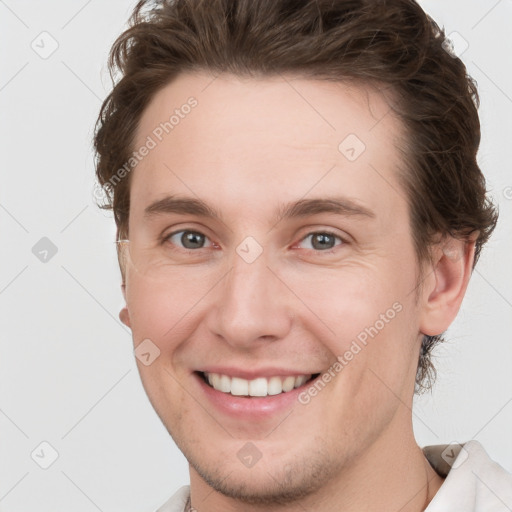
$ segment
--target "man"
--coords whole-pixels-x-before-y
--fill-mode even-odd
[[[496,212],[486,197],[485,182],[476,160],[479,138],[476,89],[460,60],[451,55],[443,34],[413,0],[378,1],[181,0],[138,3],[129,28],[113,45],[110,64],[122,74],[100,112],[95,140],[98,179],[108,193],[118,227],[120,260],[126,304],[119,316],[132,331],[141,377],[150,401],[190,465],[190,484],[170,499],[159,511],[345,511],[377,510],[411,512],[507,510],[512,508],[512,477],[490,459],[475,440],[456,447],[418,447],[413,434],[411,409],[414,392],[428,387],[432,376],[430,351],[457,314],[475,263],[496,222]]]

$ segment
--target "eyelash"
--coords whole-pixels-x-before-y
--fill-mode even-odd
[[[305,249],[317,253],[330,254],[334,253],[337,247],[347,244],[347,241],[337,234],[328,230],[320,230],[318,231],[314,231],[309,233],[300,240],[299,243],[303,242],[309,237],[320,234],[333,237],[341,242],[333,247],[328,249],[321,250]],[[163,236],[161,241],[162,245],[170,241],[171,238],[177,234],[190,233],[201,235],[205,237],[213,246],[217,245],[210,241],[209,237],[198,231],[187,229],[180,229],[182,230],[175,231],[167,235]],[[196,249],[189,249],[182,247],[178,247],[171,242],[175,250],[182,251],[188,253],[194,253],[210,247],[203,247]],[[298,244],[294,244],[295,248]]]

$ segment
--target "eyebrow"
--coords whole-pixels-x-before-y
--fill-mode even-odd
[[[359,216],[371,218],[375,218],[375,213],[369,209],[347,198],[341,197],[331,197],[333,198],[311,199],[302,199],[298,201],[286,204],[280,207],[277,217],[280,219],[286,219],[326,213],[331,213],[348,216]]]
[[[347,216],[358,216],[370,218],[375,218],[375,213],[367,208],[348,198],[342,197],[325,198],[303,199],[282,205],[278,208],[275,221],[286,219],[296,218],[326,213],[330,213]],[[168,196],[154,202],[145,208],[144,215],[146,218],[166,214],[187,214],[216,219],[222,221],[222,216],[219,211],[202,200],[189,197],[177,196]]]
[[[201,200],[187,197],[167,196],[164,198],[154,202],[145,208],[144,212],[144,216],[149,218],[157,215],[174,213],[181,214],[190,214],[205,217],[209,217],[217,219],[221,219],[221,215],[218,211]]]

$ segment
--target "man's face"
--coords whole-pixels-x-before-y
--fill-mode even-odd
[[[396,175],[401,161],[396,146],[402,127],[378,92],[352,85],[292,78],[242,79],[226,75],[184,74],[158,93],[143,113],[134,149],[153,140],[157,143],[132,173],[129,225],[130,253],[126,268],[126,320],[132,328],[135,347],[148,338],[161,353],[148,365],[138,362],[143,384],[156,411],[197,474],[219,491],[253,501],[308,494],[344,471],[377,456],[393,457],[384,449],[410,430],[410,409],[419,348],[421,300],[417,297],[418,268],[410,230],[408,205]],[[215,217],[169,198],[202,202],[219,216]],[[168,134],[157,129],[177,108],[180,114]],[[198,103],[192,108],[181,108],[192,95]],[[217,389],[207,384],[208,375]]]

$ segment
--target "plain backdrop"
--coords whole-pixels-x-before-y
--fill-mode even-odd
[[[152,409],[142,388],[134,361],[130,333],[117,319],[122,300],[114,243],[115,233],[112,215],[96,208],[92,144],[93,126],[102,101],[112,86],[105,68],[109,46],[124,27],[135,1],[0,0],[0,131],[0,233],[1,241],[0,290],[1,344],[0,371],[0,510],[7,511],[152,511],[188,480],[187,464]],[[478,439],[498,463],[512,471],[512,275],[510,263],[512,252],[512,85],[511,54],[512,0],[452,0],[445,2],[430,0],[421,4],[452,36],[472,76],[478,81],[481,98],[482,144],[478,159],[487,177],[489,190],[500,208],[500,223],[475,271],[459,317],[447,334],[449,341],[436,351],[438,378],[433,393],[417,399],[413,412],[415,432],[420,446]]]

